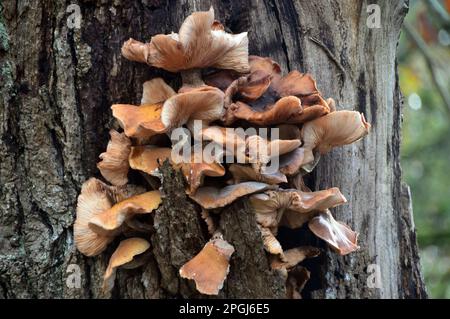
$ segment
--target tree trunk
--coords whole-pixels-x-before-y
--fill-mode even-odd
[[[214,6],[217,18],[234,33],[249,31],[250,53],[270,57],[279,62],[284,72],[296,69],[313,74],[323,95],[336,100],[339,109],[361,110],[372,125],[371,135],[358,143],[335,150],[323,157],[310,181],[316,190],[338,186],[348,200],[348,204],[333,210],[334,215],[359,232],[360,250],[342,258],[328,250],[321,241],[313,239],[307,230],[282,231],[280,236],[287,245],[301,244],[301,239],[325,248],[322,256],[307,265],[312,277],[302,295],[314,298],[418,298],[427,297],[421,275],[408,187],[402,184],[399,157],[402,100],[398,85],[395,54],[401,25],[408,8],[406,1],[379,1],[381,20],[380,28],[367,27],[369,1],[294,1],[286,0],[196,1],[192,0],[88,1],[29,1],[7,0],[0,4],[0,244],[0,298],[99,298],[103,274],[114,245],[99,257],[86,258],[74,249],[72,228],[77,197],[83,182],[91,176],[99,176],[96,163],[108,140],[108,129],[113,123],[110,106],[118,102],[139,104],[143,81],[159,75],[175,86],[180,84],[180,76],[125,60],[120,53],[121,44],[130,37],[147,41],[153,34],[175,32],[188,14]],[[155,231],[151,237],[154,258],[141,270],[120,270],[112,297],[131,298],[199,297],[192,282],[179,279],[178,268],[197,253],[208,239],[196,206],[185,197],[180,175],[167,166],[163,170],[165,199],[155,215]],[[282,279],[270,270],[254,217],[245,200],[241,200],[222,210],[220,226],[225,237],[235,248],[229,276],[219,296],[229,298],[283,298],[285,294]],[[66,10],[71,3],[80,5],[82,18],[80,28],[71,28]],[[381,278],[375,288],[367,284],[373,264],[379,265]],[[80,270],[81,286],[73,285],[67,277]]]

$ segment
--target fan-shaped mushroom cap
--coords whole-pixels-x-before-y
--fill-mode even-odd
[[[150,245],[148,241],[144,239],[140,238],[130,238],[125,240],[121,241],[119,245],[112,255],[109,262],[108,266],[104,275],[103,288],[102,286],[104,292],[110,292],[114,286],[114,283],[116,275],[116,271],[118,267],[125,266],[129,263],[133,262],[133,259],[137,256],[143,253],[149,249]]]
[[[180,93],[169,98],[164,104],[161,114],[161,120],[164,126],[168,129],[181,126],[191,120],[202,120],[208,123],[222,118],[224,111],[223,105],[224,101],[224,93],[217,88],[206,86],[195,88],[184,93]]]
[[[250,72],[263,71],[268,74],[272,75],[273,78],[277,78],[280,76],[281,72],[281,68],[279,64],[271,59],[267,57],[263,57],[252,55],[250,55],[249,58]]]
[[[256,215],[256,219],[258,223],[262,226],[267,228],[276,229],[284,211],[286,209],[291,205],[293,199],[296,195],[296,190],[270,190],[263,193],[250,196],[249,201]]]
[[[129,157],[130,167],[136,170],[142,171],[150,175],[154,175],[161,163],[167,159],[171,159],[171,155],[172,149],[148,145],[146,146],[137,146],[131,147],[131,151]]]
[[[229,261],[231,256],[234,252],[234,247],[220,237],[210,240],[198,254],[179,269],[180,277],[194,280],[196,284],[196,288],[200,293],[210,295],[217,295],[222,287],[227,275],[229,271]]]
[[[343,195],[337,187],[335,187],[328,189],[319,191],[311,192],[307,192],[297,191],[295,196],[291,204],[290,209],[300,213],[304,213],[312,211],[320,211],[335,207],[342,204],[347,202],[346,198]]]
[[[288,122],[291,123],[290,119],[301,114],[303,110],[300,99],[294,96],[290,96],[279,99],[275,104],[266,107],[263,111],[259,111],[240,101],[232,104],[230,106],[227,110],[226,119],[227,123],[230,123],[237,119],[241,119],[253,124],[262,126],[279,124]]]
[[[87,256],[94,256],[100,254],[113,239],[115,234],[104,235],[93,232],[88,226],[91,219],[112,207],[113,203],[110,193],[106,185],[95,178],[91,178],[83,184],[78,200],[76,212],[76,219],[74,225],[74,239],[77,249],[83,254]]]
[[[315,257],[319,255],[320,251],[318,248],[309,246],[303,246],[284,251],[284,260],[282,260],[277,256],[273,256],[271,260],[271,268],[274,269],[283,269],[283,268],[288,270],[294,267],[305,259]]]
[[[357,240],[358,234],[352,230],[350,227],[343,223],[335,220],[330,211],[322,212],[315,217],[311,219],[308,225],[309,228],[315,235],[324,240],[335,250],[341,255],[346,255],[358,249]]]
[[[88,226],[96,232],[102,234],[107,234],[119,228],[123,223],[126,220],[137,214],[143,214],[150,213],[159,207],[162,201],[160,192],[157,189],[156,191],[152,191],[131,197],[123,201],[116,204],[112,207],[103,211],[103,212],[97,214],[90,219]]]
[[[303,147],[305,150],[305,160],[310,162],[313,157],[312,151],[317,150],[320,154],[324,154],[331,150],[333,147],[345,145],[352,143],[360,139],[369,133],[370,129],[370,124],[366,122],[363,114],[355,111],[350,111],[344,110],[334,112],[309,122],[305,123],[302,129],[302,139],[304,143]]]
[[[223,207],[231,203],[240,197],[250,194],[263,191],[272,187],[268,184],[257,182],[243,182],[245,183],[236,184],[227,186],[221,189],[214,187],[210,186],[204,187],[200,187],[194,195],[189,195],[191,199],[192,199],[205,209],[211,209],[216,208]]]
[[[165,133],[167,129],[161,120],[161,115],[163,104],[159,103],[160,104],[154,104],[137,106],[124,104],[117,104],[112,106],[113,115],[119,122],[125,133],[128,137],[147,138],[157,134]]]
[[[239,94],[239,98],[245,101],[252,101],[256,100],[262,96],[266,92],[270,85],[271,81],[272,75],[266,72],[261,70],[257,70],[249,74],[250,75],[243,76],[233,81],[227,88],[225,92],[225,106],[228,107],[231,103],[233,97]]]
[[[278,139],[269,141],[257,135],[251,135],[246,140],[246,155],[248,156],[248,160],[257,171],[264,170],[265,165],[269,163],[271,159],[290,152],[298,148],[301,144],[301,140],[280,140]]]
[[[279,172],[265,174],[264,172],[259,172],[255,171],[253,167],[245,165],[232,164],[229,166],[229,170],[233,177],[233,183],[235,184],[240,183],[246,181],[255,181],[269,184],[273,185],[274,184],[286,183],[287,179],[285,175]]]
[[[290,152],[279,157],[279,172],[287,176],[291,176],[297,174],[304,163],[304,149],[302,148],[298,148]]]
[[[171,97],[177,93],[168,85],[166,83],[162,78],[155,78],[151,80],[144,82],[143,87],[143,95],[141,101],[141,105],[155,104],[163,102]]]
[[[124,43],[122,50],[122,54],[128,59],[133,61],[144,62],[152,66],[165,69],[172,72],[177,72],[188,69],[212,67],[223,69],[231,69],[240,72],[246,72],[249,70],[248,59],[248,40],[246,32],[234,35],[227,33],[218,26],[214,19],[214,11],[212,7],[209,11],[201,12],[195,12],[188,17],[183,23],[179,30],[179,34],[161,35],[153,36],[150,43],[145,44],[131,39]]]
[[[109,186],[95,178],[89,178],[83,185],[78,199],[76,213],[76,219],[74,225],[74,239],[77,249],[86,256],[92,256],[100,254],[113,239],[117,234],[115,231],[105,234],[95,233],[89,226],[89,222],[104,211],[109,209],[117,202],[134,195],[145,192],[143,188],[133,185],[128,185],[117,187]]]
[[[102,161],[96,165],[105,179],[114,185],[125,185],[128,181],[128,176],[127,178],[129,168],[128,157],[130,152],[131,142],[127,136],[114,130],[110,130],[110,134],[111,138],[107,146],[107,150],[99,156]]]
[[[187,163],[183,162],[179,163],[175,163],[172,159],[171,155],[172,149],[168,148],[163,148],[152,146],[137,146],[132,148],[130,155],[130,166],[134,169],[140,170],[151,175],[157,175],[156,172],[162,162],[168,159],[173,167],[181,170],[189,186],[189,191],[192,195],[203,182],[204,176],[216,177],[225,175],[225,168],[219,163],[214,162],[212,163],[202,162],[196,163],[194,158],[195,154],[192,154],[191,158],[191,162]]]

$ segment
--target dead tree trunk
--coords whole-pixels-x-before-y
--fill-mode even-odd
[[[130,37],[147,41],[152,34],[175,32],[185,17],[194,10],[206,10],[212,4],[216,11],[216,17],[233,32],[249,31],[250,53],[270,57],[279,62],[284,72],[295,69],[313,73],[323,94],[335,98],[339,109],[361,110],[372,125],[372,133],[362,142],[334,151],[322,159],[310,183],[317,189],[338,186],[350,202],[335,211],[338,218],[360,233],[361,251],[342,258],[324,248],[323,256],[309,265],[313,277],[303,295],[315,298],[426,297],[420,269],[408,188],[402,184],[399,157],[401,112],[401,95],[398,86],[395,55],[400,28],[408,7],[405,1],[379,1],[380,19],[379,29],[367,26],[369,1],[304,1],[278,0],[204,1],[186,0],[94,1],[82,0],[52,1],[48,0],[30,1],[5,0],[0,6],[0,298],[62,297],[101,298],[100,285],[110,250],[98,258],[86,258],[74,250],[72,231],[76,201],[82,183],[90,176],[99,176],[96,166],[97,156],[105,149],[112,120],[110,105],[116,102],[137,103],[140,99],[142,82],[158,75],[176,85],[180,80],[178,76],[127,61],[120,56],[121,43]],[[206,241],[205,231],[195,206],[185,198],[178,174],[166,167],[164,189],[166,198],[155,216],[155,231],[151,239],[155,258],[143,269],[120,271],[113,296],[125,298],[201,297],[190,282],[179,279],[178,268],[198,251]],[[252,212],[244,199],[223,210],[220,226],[226,239],[235,246],[230,273],[220,297],[258,297],[281,298],[285,295],[281,281],[269,268]],[[65,12],[72,3],[79,5],[82,17],[80,28],[71,28],[66,19],[73,11]],[[375,269],[370,264],[379,265],[381,282],[377,289],[367,285],[368,270]],[[305,230],[281,233],[289,241],[311,240]],[[66,283],[67,276],[80,267],[81,288]]]

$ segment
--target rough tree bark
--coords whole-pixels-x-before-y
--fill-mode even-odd
[[[307,264],[313,276],[303,296],[317,298],[427,297],[421,275],[408,189],[401,181],[399,155],[402,100],[398,85],[395,54],[401,25],[408,8],[406,1],[316,1],[264,0],[218,1],[111,0],[31,1],[7,0],[0,3],[0,298],[47,297],[101,298],[100,288],[103,272],[114,245],[98,258],[86,258],[75,251],[72,236],[76,199],[82,183],[90,176],[100,176],[95,165],[108,140],[108,129],[113,123],[109,106],[115,102],[139,103],[143,81],[161,75],[174,86],[181,84],[179,76],[127,61],[120,56],[121,43],[130,37],[146,41],[152,34],[174,32],[189,13],[214,6],[217,18],[233,32],[249,31],[250,53],[270,57],[279,62],[285,72],[295,69],[313,73],[324,96],[336,98],[338,109],[362,110],[373,127],[371,134],[361,142],[334,151],[322,159],[309,183],[316,189],[338,186],[348,200],[348,204],[334,210],[335,215],[360,233],[361,251],[342,257],[332,253],[319,241],[312,238],[307,230],[283,231],[280,235],[286,246],[307,242],[324,247],[323,256]],[[113,297],[129,298],[200,297],[191,282],[179,279],[178,268],[198,251],[208,239],[196,207],[185,198],[178,174],[166,166],[164,170],[164,202],[155,215],[155,232],[151,238],[154,257],[144,269],[120,271]],[[244,199],[223,210],[220,226],[225,236],[235,247],[230,273],[220,297],[283,297],[284,293],[280,278],[270,271],[252,213]],[[366,24],[368,3],[379,2],[382,26],[371,29]],[[68,28],[66,9],[72,2],[81,6],[81,29]],[[366,285],[368,264],[378,264],[381,271],[381,287],[372,289]],[[70,264],[79,265],[81,272],[81,289],[67,288],[67,269]]]

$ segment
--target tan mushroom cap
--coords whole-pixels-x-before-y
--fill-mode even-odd
[[[196,120],[201,120],[207,123],[221,119],[224,113],[224,93],[220,90],[216,88],[208,86],[197,87],[186,92],[177,94],[165,101],[161,114],[161,121],[165,127],[169,129],[181,126],[189,121]]]
[[[366,122],[363,114],[355,111],[350,111],[344,110],[334,112],[306,123],[305,124],[302,129],[302,139],[304,143],[303,147],[305,150],[305,160],[310,162],[313,157],[312,151],[317,150],[320,154],[324,154],[331,150],[333,147],[345,145],[352,143],[360,139],[369,133],[370,129],[370,124]]]
[[[168,159],[173,167],[181,170],[189,186],[189,191],[192,195],[202,184],[205,176],[216,177],[225,175],[225,169],[220,163],[212,162],[214,163],[201,162],[197,163],[194,158],[194,154],[191,155],[191,161],[187,163],[183,162],[179,163],[175,163],[172,159],[171,155],[172,149],[170,148],[163,148],[152,146],[137,146],[132,147],[129,159],[131,167],[154,176],[161,163]]]
[[[88,225],[92,218],[111,208],[113,203],[110,193],[106,185],[100,181],[92,177],[83,184],[78,200],[76,211],[76,219],[74,225],[74,241],[77,248],[81,253],[87,256],[94,256],[100,254],[114,238],[115,234],[103,235],[93,232]]]
[[[170,160],[171,156],[172,149],[170,148],[159,147],[148,145],[144,146],[137,146],[131,147],[131,151],[129,157],[130,168],[142,171],[150,175],[154,175],[159,167],[166,159]]]
[[[297,139],[301,140],[301,132],[300,128],[296,125],[292,124],[280,124],[275,127],[276,128],[280,131],[278,131],[278,135],[279,139],[286,140],[290,140]]]
[[[272,86],[278,93],[281,97],[290,96],[307,96],[313,94],[318,93],[316,82],[310,74],[305,74],[295,70],[282,77],[273,82]]]
[[[343,195],[337,187],[335,187],[328,189],[319,191],[311,192],[307,192],[297,191],[295,196],[291,204],[290,209],[300,213],[306,213],[312,211],[320,211],[335,207],[342,204],[347,202],[346,198]]]
[[[250,55],[249,58],[250,72],[263,71],[266,73],[270,74],[273,78],[277,78],[280,77],[281,72],[281,68],[279,64],[273,60],[267,57],[263,57],[252,55]]]
[[[236,184],[227,186],[221,189],[216,187],[209,186],[205,187],[200,187],[195,194],[188,195],[192,199],[205,209],[210,209],[222,207],[232,203],[232,202],[241,197],[254,193],[263,191],[272,187],[268,184],[257,182],[243,182],[245,183]]]
[[[143,138],[147,138],[157,134],[165,133],[167,129],[161,120],[161,114],[163,106],[162,102],[157,104],[154,104],[137,106],[124,104],[116,104],[111,107],[114,116],[119,122],[125,133],[128,137]]]
[[[267,173],[255,171],[253,167],[247,165],[231,164],[228,170],[232,174],[233,178],[233,183],[236,184],[247,181],[255,181],[264,183],[272,185],[276,184],[285,183],[288,181],[285,175],[279,172],[271,173]]]
[[[130,152],[131,142],[129,138],[123,133],[119,133],[114,130],[110,130],[111,139],[108,143],[106,152],[101,153],[99,157],[102,160],[96,165],[105,179],[114,185],[125,185],[128,181],[128,177],[127,177],[129,169],[128,157]]]
[[[284,251],[284,260],[282,260],[277,256],[273,256],[271,260],[271,268],[274,269],[283,269],[283,268],[288,270],[294,267],[301,262],[307,258],[317,257],[320,253],[320,250],[318,248],[309,246],[301,246],[303,247],[298,247]]]
[[[267,107],[262,111],[258,111],[243,102],[239,101],[230,105],[231,106],[227,109],[226,122],[230,123],[238,119],[244,120],[250,123],[262,126],[273,125],[283,123],[292,123],[291,119],[299,116],[303,113],[303,108],[300,99],[294,96],[288,96],[280,99],[274,104]]]
[[[212,67],[223,69],[231,69],[240,72],[246,72],[249,70],[248,59],[248,40],[246,32],[234,35],[235,34],[226,33],[214,19],[214,11],[212,7],[209,11],[201,12],[195,12],[186,18],[179,30],[179,34],[161,35],[153,36],[150,43],[144,43],[131,39],[124,43],[122,49],[122,53],[127,59],[144,63],[173,72],[177,72],[188,69]]]
[[[116,275],[116,271],[118,267],[125,266],[129,263],[132,262],[135,257],[143,253],[149,249],[150,245],[148,241],[144,239],[140,238],[129,238],[121,241],[119,245],[111,256],[108,266],[104,275],[103,287],[102,288],[104,292],[110,292],[114,286],[114,283]]]
[[[141,105],[148,105],[155,104],[163,102],[171,97],[177,93],[161,78],[155,78],[151,80],[144,82],[143,87],[143,93],[141,101]]]
[[[359,249],[357,242],[358,234],[351,229],[350,227],[343,223],[335,220],[330,211],[322,212],[310,220],[308,224],[309,229],[318,237],[325,241],[335,250],[341,255],[345,255]]]
[[[221,238],[214,238],[208,242],[200,252],[193,258],[181,267],[179,271],[181,277],[194,280],[196,284],[196,288],[200,293],[210,295],[217,295],[222,287],[227,275],[229,271],[229,261],[231,256],[234,252],[234,247]]]
[[[117,229],[127,220],[138,214],[145,214],[150,213],[159,207],[162,201],[160,190],[156,190],[137,195],[136,195],[116,204],[110,208],[96,215],[89,221],[88,226],[94,231],[101,234],[107,234]]]

